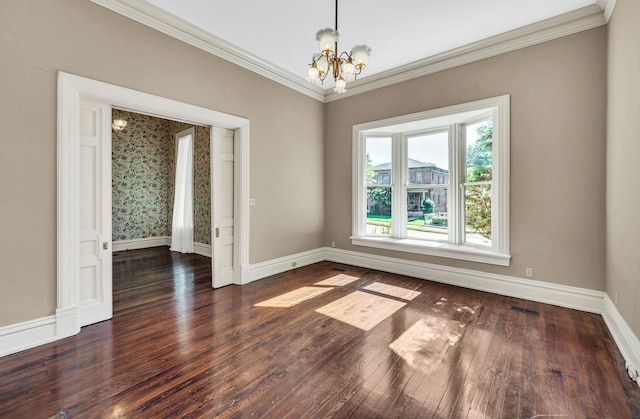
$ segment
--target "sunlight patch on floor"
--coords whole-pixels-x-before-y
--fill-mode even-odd
[[[365,331],[370,330],[398,310],[406,305],[406,303],[375,295],[360,291],[356,291],[348,295],[317,309],[316,312],[320,313]]]
[[[282,308],[291,307],[305,301],[313,298],[333,289],[330,287],[302,287],[297,289],[267,300],[261,302],[253,305],[257,307],[265,307]]]
[[[382,283],[376,282],[371,284],[364,287],[364,289],[382,294],[406,300],[412,300],[422,293],[421,292],[410,290],[405,288]]]
[[[455,345],[459,340],[462,334],[456,332],[446,333],[443,329],[443,325],[436,320],[422,319],[415,323],[400,336],[389,345],[389,348],[406,361],[409,366],[423,371],[427,371],[431,363],[437,358],[439,353],[442,348],[443,335],[449,345]]]
[[[316,283],[313,285],[328,286],[343,286],[351,283],[359,279],[359,277],[350,276],[345,274],[338,274],[331,277]]]

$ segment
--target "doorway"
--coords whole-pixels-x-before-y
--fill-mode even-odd
[[[80,146],[81,133],[88,129],[80,125],[86,119],[89,127],[97,133],[110,133],[110,126],[105,127],[105,112],[94,113],[103,116],[87,119],[82,111],[83,101],[89,99],[110,114],[111,106],[137,112],[185,122],[224,128],[233,130],[234,163],[233,168],[233,241],[232,274],[227,276],[231,283],[241,284],[245,282],[243,275],[248,265],[248,218],[249,123],[247,119],[93,80],[60,72],[58,76],[58,270],[58,300],[56,314],[58,338],[76,334],[86,322],[82,320],[82,308],[78,292],[81,287],[81,249],[95,251],[98,260],[105,250],[111,251],[111,237],[98,230],[91,244],[81,243],[79,220],[81,216],[82,189],[99,196],[91,185],[105,184],[104,176],[110,180],[110,170],[98,164],[93,165],[91,182],[86,181],[87,177],[79,175],[85,166],[81,159]],[[214,176],[220,165],[220,150],[215,149],[216,140],[212,129],[211,146],[211,170]],[[103,221],[106,211],[100,210],[111,204],[110,198],[96,205],[97,225]],[[214,280],[218,268],[213,262],[220,250],[217,245],[217,237],[212,233],[213,253],[212,267]],[[216,228],[215,214],[223,211],[216,208],[216,189],[211,194],[213,202],[212,212],[213,216],[212,231]],[[97,279],[93,284],[104,284],[111,281],[109,272],[106,277]],[[92,269],[91,276],[102,275],[98,270]],[[227,285],[214,282],[216,286]]]
[[[111,156],[112,160],[112,252],[171,245],[176,190],[175,185],[175,176],[177,164],[177,145],[179,136],[189,134],[192,139],[192,171],[190,209],[192,229],[192,251],[200,255],[211,257],[211,156],[210,149],[211,127],[185,123],[123,110],[112,107],[112,121],[126,121],[126,126],[120,130],[112,130]]]

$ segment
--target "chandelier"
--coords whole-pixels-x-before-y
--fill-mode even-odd
[[[329,73],[332,73],[335,83],[334,91],[340,94],[346,92],[346,83],[355,80],[368,63],[368,58],[371,51],[370,47],[363,45],[354,46],[350,53],[344,52],[339,53],[338,44],[339,35],[338,28],[338,0],[335,1],[335,29],[327,28],[319,30],[316,35],[316,40],[320,41],[320,53],[314,54],[308,73],[307,81],[317,85],[321,85]]]

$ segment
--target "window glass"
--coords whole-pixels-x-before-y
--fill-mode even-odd
[[[391,178],[392,166],[392,137],[368,137],[365,144],[366,154],[366,180],[367,184],[366,193],[367,216],[366,227],[366,235],[383,235],[387,236],[391,234],[392,198]]]
[[[449,162],[448,131],[443,132],[432,133],[408,137],[407,142],[408,153],[407,154],[407,167],[409,184],[421,184],[425,183],[432,184],[439,184],[448,183],[448,178],[449,166]],[[418,171],[421,173],[419,177],[417,175]]]
[[[492,144],[493,130],[491,121],[488,120],[466,126],[466,142],[465,146],[466,152],[466,176],[464,188],[465,210],[465,243],[487,246],[491,246],[491,233],[492,229],[491,220],[492,199],[491,188],[493,161],[493,153]]]
[[[449,232],[448,219],[448,188],[444,187],[426,187],[418,188],[410,187],[407,192],[407,237],[415,239],[438,241],[447,241]]]
[[[491,121],[485,121],[466,126],[466,182],[488,181],[492,180],[492,166],[493,168],[492,144],[493,130]]]
[[[433,133],[414,135],[407,137],[407,170],[409,185],[407,192],[407,237],[418,239],[444,241],[448,240],[448,201],[447,191],[449,180],[449,142],[448,131],[442,131]],[[424,185],[443,185],[434,187],[428,187]]]

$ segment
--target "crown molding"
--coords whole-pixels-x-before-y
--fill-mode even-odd
[[[340,95],[328,91],[324,102],[329,102],[381,88],[474,62],[545,42],[590,29],[606,24],[602,9],[596,5],[591,5],[574,11],[526,26],[448,51],[384,72],[372,75],[355,82],[349,83],[347,92]]]
[[[323,88],[309,84],[301,77],[281,68],[270,62],[254,55],[177,17],[150,3],[138,0],[90,0],[91,2],[136,21],[186,43],[210,53],[306,95],[323,102],[326,94]]]
[[[139,0],[89,0],[94,3],[233,63],[317,100],[324,102],[330,102],[392,85],[502,54],[562,37],[600,26],[605,25],[613,10],[616,0],[597,0],[598,4],[592,5],[498,35],[458,48],[454,49],[349,83],[347,92],[343,94],[334,93],[331,89],[325,89],[308,83],[301,77],[281,68],[195,26],[149,3]]]
[[[616,4],[616,0],[597,0],[596,3],[603,9],[606,22],[608,23],[610,19]]]

